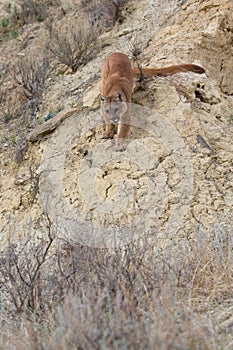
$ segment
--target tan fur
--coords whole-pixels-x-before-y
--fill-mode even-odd
[[[122,152],[125,148],[125,141],[130,129],[130,107],[133,84],[133,78],[136,76],[161,76],[167,76],[182,72],[192,71],[200,74],[206,72],[203,68],[197,65],[191,64],[185,64],[175,65],[163,68],[143,68],[141,72],[138,68],[132,67],[129,58],[124,53],[112,53],[105,61],[102,72],[101,93],[101,109],[103,118],[105,122],[106,128],[105,132],[101,137],[105,139],[114,137],[115,129],[115,125],[118,125],[117,132],[117,150]]]
[[[144,68],[143,67],[142,72],[145,77],[150,76],[160,76],[160,77],[164,76],[169,76],[177,73],[190,71],[196,73],[201,74],[205,72],[204,68],[194,64],[181,64],[179,65],[174,65],[162,68]],[[133,67],[132,69],[135,76],[137,76],[141,74],[140,70],[137,68]]]

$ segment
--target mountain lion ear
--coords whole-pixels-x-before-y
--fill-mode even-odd
[[[105,101],[106,99],[106,97],[102,95],[100,97],[101,101]]]
[[[121,102],[122,101],[122,97],[120,93],[116,93],[115,97]]]

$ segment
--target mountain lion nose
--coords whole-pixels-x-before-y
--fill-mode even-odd
[[[110,123],[114,124],[118,124],[119,122],[119,118],[112,118],[110,121]]]

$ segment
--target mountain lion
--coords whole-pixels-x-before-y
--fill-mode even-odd
[[[102,114],[106,127],[105,133],[100,137],[103,139],[111,139],[114,137],[115,129],[115,125],[118,125],[116,142],[117,146],[116,151],[124,151],[126,147],[125,145],[125,141],[130,129],[130,107],[133,84],[133,78],[137,76],[167,76],[182,72],[186,72],[191,71],[200,74],[205,72],[204,68],[193,64],[186,64],[174,65],[163,68],[145,68],[141,69],[131,66],[130,60],[126,54],[116,52],[111,54],[105,61],[102,72],[101,93],[101,108]]]

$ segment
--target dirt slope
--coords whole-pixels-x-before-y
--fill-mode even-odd
[[[69,107],[76,107],[74,113],[63,121],[57,129],[37,142],[30,142],[21,163],[17,165],[8,151],[8,143],[4,141],[0,159],[1,166],[0,199],[0,218],[2,234],[5,239],[9,231],[22,232],[22,227],[29,226],[36,230],[42,229],[40,219],[42,212],[47,212],[60,232],[86,244],[91,244],[99,246],[120,244],[149,232],[163,245],[172,238],[179,240],[190,236],[198,225],[211,229],[217,225],[232,227],[233,179],[233,147],[232,143],[233,121],[233,78],[232,74],[233,58],[232,52],[233,28],[232,6],[229,0],[187,1],[144,1],[131,1],[124,13],[125,18],[122,24],[118,24],[110,31],[102,35],[102,49],[98,55],[74,74],[68,72],[53,79],[47,91],[41,116],[58,104],[64,109],[63,115]],[[143,52],[140,62],[143,66],[157,67],[180,63],[197,63],[206,68],[206,74],[183,73],[169,78],[148,79],[144,90],[136,85],[133,97],[133,116],[128,148],[124,153],[115,153],[112,141],[100,142],[102,127],[98,99],[101,66],[106,55],[114,51],[130,52],[130,40],[136,35]],[[6,130],[2,125],[1,134],[3,140]],[[12,43],[8,43],[10,51]]]

